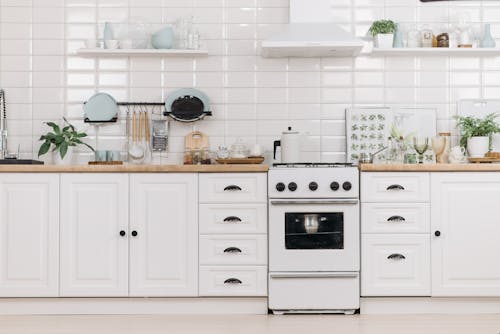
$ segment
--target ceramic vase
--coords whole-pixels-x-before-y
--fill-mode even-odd
[[[161,30],[152,35],[151,41],[152,45],[155,49],[169,49],[173,48],[174,42],[174,32],[172,28],[173,27],[166,27]]]
[[[496,42],[491,33],[491,25],[489,24],[485,24],[484,29],[484,34],[482,39],[480,43],[480,47],[483,48],[495,48],[496,46]]]
[[[398,22],[394,37],[393,42],[393,47],[396,48],[404,48],[403,35],[402,29],[400,24]]]
[[[114,33],[112,28],[111,23],[107,22],[106,21],[103,36],[104,44],[105,48],[108,48],[107,44],[108,46],[109,41],[114,40]]]

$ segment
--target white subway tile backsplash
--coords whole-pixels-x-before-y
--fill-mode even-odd
[[[184,144],[183,136],[196,128],[210,135],[212,150],[221,145],[230,146],[238,137],[250,144],[261,143],[269,156],[273,141],[279,139],[282,131],[291,126],[304,133],[303,154],[306,159],[328,162],[345,161],[345,109],[354,106],[424,107],[437,109],[439,131],[450,131],[454,125],[455,103],[461,98],[497,98],[500,87],[500,57],[374,57],[363,55],[357,58],[309,58],[267,59],[259,56],[260,42],[284,28],[289,16],[289,0],[4,0],[0,0],[0,87],[6,88],[11,118],[12,145],[20,144],[25,157],[38,150],[38,136],[47,129],[42,122],[68,116],[77,126],[91,133],[90,143],[96,144],[94,128],[82,122],[82,103],[97,91],[109,92],[119,101],[161,101],[177,88],[196,87],[210,96],[214,116],[194,125],[172,122],[169,154],[155,154],[155,163],[181,163]],[[334,0],[332,4],[332,19],[346,29],[364,38],[372,20],[389,17],[400,22],[405,30],[413,26],[438,28],[445,27],[465,14],[474,25],[474,31],[480,36],[482,22],[491,22],[493,34],[500,35],[500,0],[423,3],[416,0]],[[110,20],[117,36],[122,36],[126,22],[147,22],[146,27],[152,33],[182,16],[193,16],[201,34],[203,46],[209,50],[211,56],[196,58],[81,58],[75,55],[76,50],[84,46],[87,39],[102,38],[104,23]],[[124,149],[124,122],[101,129],[100,148]],[[78,159],[84,163],[93,156],[83,149]],[[369,52],[372,42],[367,42],[364,51]]]

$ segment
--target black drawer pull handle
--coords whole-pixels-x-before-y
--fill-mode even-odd
[[[407,220],[404,217],[400,216],[393,216],[389,218],[386,220],[389,222],[404,222]]]
[[[407,258],[404,255],[400,254],[392,254],[388,256],[388,259],[393,260],[404,260]]]
[[[242,253],[242,250],[240,248],[234,247],[229,247],[224,250],[224,253]]]
[[[389,186],[385,189],[389,191],[392,190],[405,190],[405,188],[403,186],[399,185],[391,185]]]
[[[230,278],[226,280],[225,279],[224,284],[240,284],[244,283],[240,280],[236,278]]]
[[[242,222],[242,219],[236,216],[231,216],[226,218],[225,217],[224,222],[233,223],[237,223]]]
[[[236,185],[230,185],[226,187],[225,186],[224,191],[242,191],[242,188]]]

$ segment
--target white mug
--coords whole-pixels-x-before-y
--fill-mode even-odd
[[[465,160],[465,148],[464,148],[460,146],[456,146],[452,148],[449,155],[449,159],[450,163],[463,163]]]
[[[492,152],[500,152],[500,133],[496,133],[492,135]]]
[[[262,156],[262,149],[260,145],[259,144],[255,144],[252,149],[251,152],[251,156],[256,157]]]

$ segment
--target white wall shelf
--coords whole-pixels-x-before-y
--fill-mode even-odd
[[[373,56],[401,57],[406,56],[406,57],[417,56],[454,56],[458,57],[477,56],[500,56],[500,48],[403,48],[381,49],[374,48],[371,54]]]
[[[208,50],[195,50],[173,49],[79,49],[76,54],[83,57],[131,57],[135,56],[148,57],[191,57],[208,56]]]

